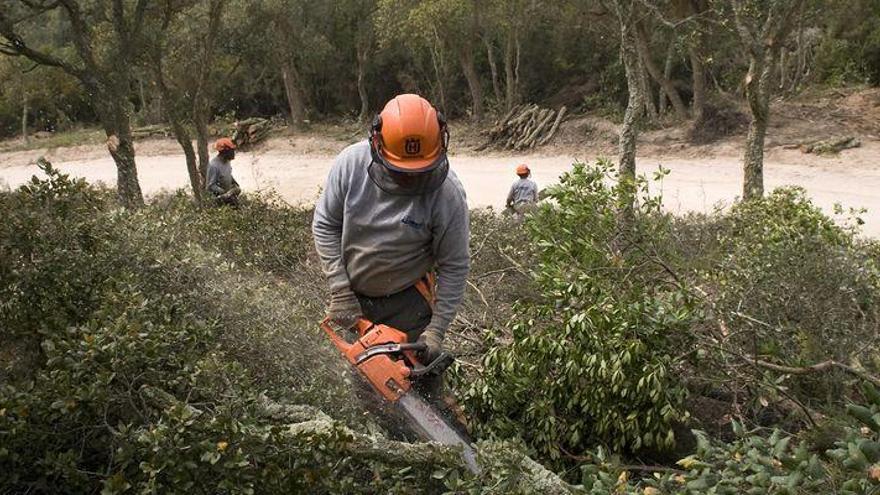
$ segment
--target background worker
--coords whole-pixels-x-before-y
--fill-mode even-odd
[[[506,206],[514,211],[518,222],[522,222],[525,214],[534,208],[538,200],[538,188],[536,183],[530,178],[531,172],[528,166],[524,164],[519,164],[516,169],[516,174],[520,177],[512,185],[506,201]]]
[[[369,140],[350,145],[338,155],[329,173],[325,187],[317,203],[312,227],[316,246],[332,290],[328,315],[339,327],[349,328],[362,316],[375,323],[383,323],[406,332],[409,340],[423,342],[428,346],[421,359],[427,364],[441,353],[445,332],[455,316],[462,299],[469,270],[469,219],[464,189],[447,162],[448,135],[444,117],[426,100],[414,94],[403,94],[389,101],[372,123]],[[440,400],[441,378],[437,377],[417,384],[428,400]],[[428,274],[433,270],[436,275],[436,291]]]
[[[228,138],[220,138],[215,143],[215,149],[219,154],[210,160],[207,170],[206,177],[206,189],[213,197],[217,203],[222,204],[238,205],[241,192],[240,186],[232,175],[231,161],[235,158],[235,153],[236,147],[233,141]]]

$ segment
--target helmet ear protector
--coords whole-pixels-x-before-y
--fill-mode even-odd
[[[373,119],[369,131],[369,139],[373,161],[381,163],[392,170],[399,171],[399,169],[387,162],[382,155],[382,148],[383,144],[381,132],[382,128],[382,119],[381,114],[376,114]],[[447,121],[442,112],[437,111],[437,117],[441,138],[441,144],[442,148],[440,157],[444,159],[448,148],[450,137]],[[433,164],[426,168],[429,170],[435,168],[437,164]],[[414,171],[404,171],[411,173]]]

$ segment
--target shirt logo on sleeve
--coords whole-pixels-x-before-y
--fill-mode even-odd
[[[405,215],[401,221],[404,224],[415,229],[422,229],[426,226],[424,222],[419,222],[408,215]]]

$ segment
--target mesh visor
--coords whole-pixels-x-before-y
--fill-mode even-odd
[[[438,165],[427,171],[413,172],[406,172],[399,169],[393,169],[375,160],[369,166],[368,173],[373,182],[381,189],[387,193],[395,195],[408,195],[412,196],[426,194],[437,190],[443,183],[448,175],[449,167],[448,161],[444,156]]]

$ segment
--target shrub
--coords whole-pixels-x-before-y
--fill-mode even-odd
[[[500,335],[484,359],[484,372],[468,391],[468,404],[483,421],[484,432],[507,437],[518,436],[543,456],[556,460],[566,453],[579,454],[599,441],[615,448],[668,447],[674,445],[673,423],[686,417],[681,405],[685,390],[675,380],[676,354],[687,339],[684,332],[692,316],[686,293],[670,281],[656,257],[668,229],[666,217],[658,212],[659,201],[646,195],[645,182],[628,234],[620,236],[618,207],[629,186],[606,184],[617,181],[608,162],[601,162],[593,168],[578,163],[549,193],[550,202],[546,203],[527,221],[528,235],[538,251],[534,274],[540,294],[537,302],[522,304],[512,327],[512,340]]]
[[[723,218],[716,244],[718,263],[702,274],[704,285],[710,293],[712,318],[727,323],[733,335],[729,340],[741,353],[796,366],[808,365],[830,359],[846,363],[864,359],[876,350],[876,329],[880,321],[880,273],[870,247],[856,237],[853,230],[838,226],[807,199],[805,192],[798,188],[776,189],[765,198],[738,204]],[[794,391],[805,400],[832,398],[839,401],[846,389],[839,386],[842,378],[837,372],[818,379],[802,380],[800,389]]]
[[[444,482],[430,477],[432,467],[401,468],[396,458],[352,455],[352,433],[342,424],[308,411],[296,423],[267,413],[265,402],[311,394],[319,385],[323,395],[315,403],[332,399],[343,405],[333,412],[342,415],[355,408],[340,367],[321,369],[323,362],[337,364],[335,354],[298,301],[276,303],[270,296],[286,295],[282,287],[276,292],[243,264],[251,249],[264,248],[272,225],[293,224],[305,215],[279,209],[277,224],[270,205],[253,205],[253,214],[199,209],[182,200],[131,212],[116,208],[109,193],[72,180],[44,165],[49,178],[0,196],[0,209],[6,221],[0,231],[0,298],[0,326],[3,342],[26,342],[31,359],[14,367],[0,360],[5,374],[0,393],[0,486],[13,492],[72,493],[170,492],[195,489],[215,493],[334,493],[408,491],[436,493]],[[256,256],[257,263],[286,270],[288,260],[299,259],[308,248],[279,240],[281,258]],[[228,220],[224,249],[245,246],[239,257],[225,257],[212,245],[202,245]],[[277,377],[268,391],[267,368],[271,363],[293,378]],[[234,215],[254,222],[239,239]],[[453,460],[441,466],[462,478]],[[224,221],[211,223],[214,212]]]

